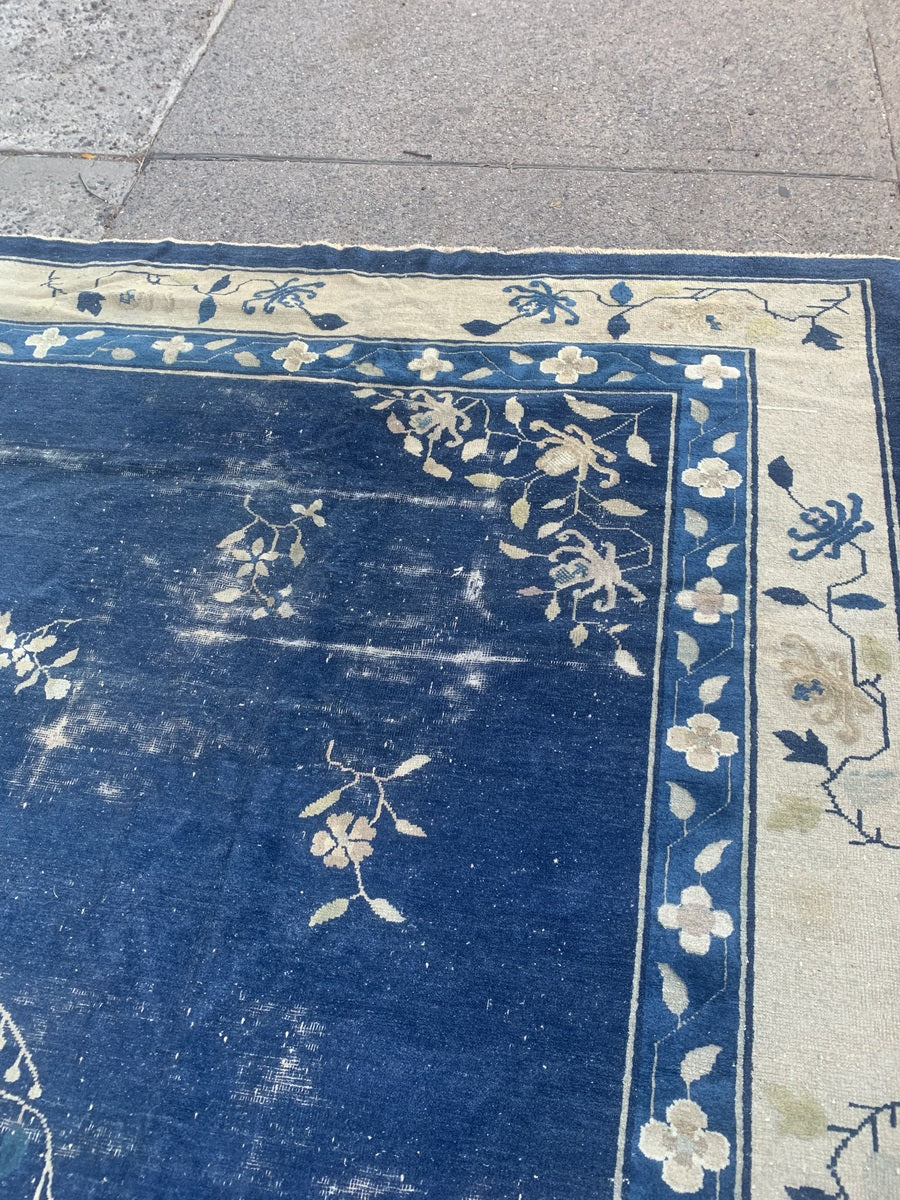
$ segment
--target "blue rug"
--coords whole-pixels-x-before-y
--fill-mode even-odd
[[[879,1200],[898,1195],[900,795],[896,518],[891,458],[900,437],[900,265],[884,260],[564,253],[499,253],[52,242],[0,239],[0,348],[3,586],[0,640],[3,897],[0,914],[0,1194],[20,1200],[223,1200],[663,1200],[674,1195],[763,1200]]]

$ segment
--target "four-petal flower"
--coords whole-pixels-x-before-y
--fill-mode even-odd
[[[304,365],[315,361],[320,357],[317,353],[310,351],[308,344],[302,340],[292,340],[287,346],[281,347],[272,352],[272,358],[282,362],[283,368],[290,373],[296,373]]]
[[[699,489],[700,495],[709,498],[722,498],[726,493],[726,489],[735,489],[742,483],[742,476],[720,457],[708,457],[700,460],[697,466],[685,469],[682,473],[681,479],[686,485]]]
[[[665,903],[658,910],[658,919],[664,928],[679,931],[679,942],[684,952],[696,955],[704,955],[709,952],[712,937],[727,938],[733,933],[733,920],[726,911],[713,909],[711,896],[703,885],[693,885],[682,890],[679,904]]]
[[[422,350],[421,355],[410,361],[407,365],[409,370],[418,373],[422,381],[429,382],[433,380],[439,372],[453,371],[453,365],[451,361],[441,358],[439,350],[431,346]]]
[[[739,378],[740,371],[733,367],[723,364],[719,355],[713,354],[707,354],[702,357],[699,364],[691,364],[685,367],[685,375],[687,379],[702,381],[703,388],[722,389],[724,379]]]
[[[738,751],[738,739],[734,733],[721,730],[719,719],[707,712],[700,712],[689,718],[685,726],[674,726],[667,731],[666,743],[671,749],[685,753],[687,764],[698,771],[712,772],[717,769],[720,757],[730,757]]]
[[[694,588],[680,591],[676,597],[676,602],[679,607],[693,612],[693,619],[697,624],[708,625],[717,624],[722,615],[729,615],[737,611],[739,604],[738,599],[735,595],[723,592],[721,583],[715,578],[711,576],[698,581]]]
[[[591,374],[597,371],[598,363],[595,358],[583,355],[581,349],[576,346],[567,346],[560,349],[557,356],[540,362],[540,370],[545,373],[554,374],[557,383],[568,385],[577,383],[580,375]]]
[[[695,1194],[703,1189],[705,1171],[719,1172],[729,1164],[730,1146],[726,1136],[707,1129],[708,1117],[701,1107],[692,1100],[682,1098],[673,1102],[666,1110],[666,1122],[652,1120],[643,1125],[640,1133],[639,1148],[647,1158],[663,1163],[662,1180],[677,1194]]]

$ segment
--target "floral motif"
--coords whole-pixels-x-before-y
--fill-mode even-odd
[[[714,577],[707,577],[698,581],[694,588],[680,591],[676,597],[676,602],[680,608],[692,611],[694,622],[705,625],[719,624],[721,616],[734,614],[739,606],[738,598],[732,594],[723,592],[722,584]]]
[[[539,365],[542,372],[555,375],[556,382],[560,384],[569,385],[577,383],[580,376],[596,372],[598,368],[598,361],[593,357],[583,355],[581,349],[576,346],[567,346],[560,349],[557,356],[542,361]]]
[[[724,939],[733,933],[733,922],[731,916],[723,910],[713,910],[710,893],[701,885],[692,885],[682,890],[679,904],[665,903],[658,910],[658,919],[664,928],[679,931],[679,942],[684,952],[696,955],[705,955],[710,951],[712,936]]]
[[[530,426],[531,431],[544,431],[549,435],[536,442],[537,448],[545,451],[535,462],[535,468],[549,476],[560,476],[573,473],[576,479],[582,482],[587,479],[590,470],[600,475],[598,486],[606,488],[619,483],[619,472],[605,465],[616,461],[616,454],[595,442],[591,436],[577,425],[570,424],[560,431],[545,421],[533,421]]]
[[[323,857],[323,861],[326,866],[342,869],[353,863],[358,864],[373,853],[371,843],[376,835],[377,829],[364,817],[355,818],[352,812],[330,815],[326,821],[328,829],[318,831],[312,840],[311,851],[314,855]]]
[[[36,360],[45,358],[50,350],[63,345],[67,343],[69,339],[60,333],[59,328],[54,326],[45,329],[39,333],[33,334],[25,339],[25,345],[33,347],[33,356]]]
[[[702,381],[702,387],[710,389],[722,389],[724,379],[731,379],[740,377],[740,371],[733,367],[723,364],[719,355],[713,354],[707,354],[702,357],[699,364],[690,364],[685,367],[684,371],[686,379]]]
[[[402,923],[405,919],[401,912],[386,899],[371,896],[366,889],[361,870],[361,863],[372,854],[378,824],[385,812],[391,818],[395,832],[406,836],[423,838],[427,835],[422,828],[400,817],[387,798],[386,784],[418,771],[431,761],[428,755],[416,755],[405,760],[388,775],[380,775],[374,771],[364,771],[348,766],[333,757],[334,740],[327,746],[326,761],[351,777],[343,785],[307,805],[299,815],[304,819],[318,816],[337,805],[346,792],[354,792],[359,800],[363,801],[368,791],[375,806],[372,815],[355,815],[352,810],[330,815],[326,820],[327,828],[318,830],[311,839],[310,852],[323,860],[324,866],[342,870],[352,865],[358,890],[348,897],[339,897],[320,906],[308,920],[311,927],[342,917],[354,901],[362,900],[375,915],[389,922]]]
[[[793,527],[788,530],[788,535],[795,541],[812,544],[805,551],[795,546],[789,550],[790,557],[798,561],[806,561],[821,554],[828,559],[838,559],[843,546],[847,545],[860,535],[873,531],[874,527],[868,520],[861,520],[862,500],[858,494],[850,492],[847,497],[851,508],[836,500],[826,500],[825,508],[813,506],[801,510],[800,519],[807,528],[803,530]],[[826,508],[831,508],[833,513],[826,512]]]
[[[256,620],[274,614],[284,619],[296,615],[296,610],[288,599],[293,593],[292,583],[273,591],[264,581],[270,579],[273,565],[281,559],[289,559],[294,568],[298,568],[306,556],[301,522],[307,520],[317,527],[325,526],[321,499],[316,499],[307,506],[297,503],[291,505],[292,520],[280,524],[270,521],[251,507],[251,496],[246,495],[243,505],[251,519],[241,527],[229,534],[218,543],[218,548],[227,551],[230,558],[237,563],[236,579],[244,581],[239,585],[228,587],[215,592],[214,598],[221,603],[232,604],[242,599],[254,602],[256,606],[250,614]],[[287,553],[279,548],[281,538],[287,532],[292,539]]]
[[[302,340],[292,340],[287,346],[281,347],[272,352],[271,357],[277,361],[281,361],[284,370],[290,373],[297,373],[303,365],[311,363],[317,360],[319,356],[317,353],[310,351],[308,344]]]
[[[455,406],[453,394],[448,392],[433,393],[423,389],[412,392],[404,401],[409,412],[408,424],[414,435],[427,439],[429,446],[428,457],[436,444],[442,443],[449,447],[462,446],[464,434],[468,432],[472,424],[470,417]],[[407,429],[395,418],[394,424],[389,420],[388,424],[393,432],[407,433]],[[405,446],[408,452],[421,454],[424,447],[420,441],[417,446],[411,442]]]
[[[9,1127],[22,1131],[22,1143],[14,1148],[15,1158],[23,1145],[33,1146],[40,1154],[40,1171],[34,1170],[30,1186],[35,1185],[30,1200],[53,1200],[54,1168],[54,1149],[51,1129],[38,1103],[43,1095],[43,1089],[35,1061],[29,1049],[24,1036],[7,1009],[0,1003],[0,1048],[5,1060],[0,1066],[0,1117],[8,1134]],[[8,1151],[9,1147],[4,1136],[3,1150]],[[3,1164],[0,1160],[0,1178],[4,1175]]]
[[[435,348],[430,347],[423,349],[420,356],[413,359],[407,364],[408,369],[419,374],[423,382],[431,382],[439,372],[448,372],[453,370],[453,365],[451,361],[440,357],[440,352]]]
[[[833,651],[819,651],[804,637],[792,634],[784,638],[781,645],[787,656],[779,664],[784,675],[787,695],[815,716],[820,723],[832,726],[838,739],[846,743],[854,743],[860,735],[858,720],[873,711],[872,701],[854,684],[849,664],[845,656]]]
[[[188,353],[194,349],[194,344],[186,340],[182,335],[178,334],[168,339],[160,339],[152,343],[152,348],[162,351],[162,361],[168,365],[175,363],[181,353]]]
[[[673,1102],[666,1110],[666,1122],[651,1120],[642,1127],[638,1147],[646,1157],[663,1163],[662,1180],[677,1194],[695,1194],[703,1189],[705,1171],[720,1172],[729,1164],[730,1148],[727,1138],[718,1132],[708,1131],[708,1116],[696,1102],[682,1098]]]
[[[11,628],[11,612],[0,613],[0,670],[12,667],[20,681],[13,690],[17,694],[43,680],[45,697],[49,700],[63,699],[69,692],[72,685],[70,679],[51,673],[73,663],[79,652],[78,647],[56,657],[52,662],[43,663],[41,655],[58,644],[58,633],[79,622],[71,620],[56,620],[29,632],[18,634]]]
[[[667,731],[667,745],[675,751],[685,753],[687,764],[698,771],[713,772],[718,768],[720,757],[730,757],[738,751],[738,741],[735,734],[721,730],[718,718],[702,711],[687,719],[686,726],[674,726]]]
[[[743,482],[740,473],[730,467],[726,461],[719,457],[708,457],[700,460],[697,466],[685,469],[682,473],[682,481],[688,486],[699,489],[700,495],[709,498],[722,498],[726,493],[726,489],[735,489]]]

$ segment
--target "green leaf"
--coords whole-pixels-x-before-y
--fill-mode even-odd
[[[792,1136],[802,1140],[812,1140],[826,1134],[828,1129],[828,1122],[824,1108],[810,1093],[803,1091],[796,1093],[784,1086],[775,1084],[765,1085],[765,1091],[768,1099],[781,1118],[781,1122],[778,1132],[783,1136]]]
[[[340,917],[346,912],[349,906],[349,900],[345,898],[338,898],[322,906],[313,913],[309,921],[309,926],[314,926]]]
[[[821,818],[823,810],[821,805],[807,797],[787,794],[778,796],[777,805],[770,813],[766,821],[766,828],[778,832],[796,831],[807,833],[817,826]]]
[[[306,818],[318,815],[330,808],[339,801],[342,794],[342,789],[336,789],[306,806],[298,815],[302,818]]]
[[[369,905],[373,912],[384,920],[395,923],[402,923],[405,919],[401,913],[391,904],[386,899],[380,898],[369,899]]]
[[[427,837],[426,833],[422,828],[403,819],[397,819],[395,825],[396,831],[407,836],[422,837]]]
[[[886,648],[874,637],[864,633],[860,638],[861,657],[864,664],[868,669],[879,674],[886,674],[892,670],[892,657]]]

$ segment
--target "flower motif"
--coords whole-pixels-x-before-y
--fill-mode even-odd
[[[708,1117],[696,1102],[686,1099],[678,1099],[666,1109],[666,1122],[651,1120],[642,1126],[639,1142],[640,1151],[649,1159],[663,1163],[662,1180],[677,1194],[693,1194],[702,1191],[705,1171],[719,1172],[728,1165],[730,1157],[730,1145],[725,1135],[707,1130]]]
[[[279,348],[272,352],[272,358],[282,362],[283,368],[290,373],[296,373],[304,365],[315,361],[320,357],[317,353],[310,351],[307,342],[300,340],[292,340],[287,346]]]
[[[687,764],[696,770],[711,772],[717,769],[720,757],[729,757],[738,751],[738,739],[734,733],[720,730],[719,719],[705,711],[688,718],[686,726],[674,726],[667,731],[667,745],[672,749],[686,754]]]
[[[862,498],[857,494],[852,492],[847,495],[850,507],[836,500],[827,500],[824,508],[816,505],[803,510],[800,515],[801,522],[806,526],[805,531],[793,526],[788,532],[790,537],[797,542],[811,543],[806,550],[794,547],[789,550],[789,556],[798,561],[807,561],[822,552],[825,558],[840,559],[841,548],[862,534],[873,531],[874,527],[869,520],[861,520]],[[826,508],[832,508],[832,513],[827,512]]]
[[[531,431],[544,431],[549,435],[537,441],[535,446],[545,452],[535,460],[535,467],[546,475],[555,477],[574,472],[578,481],[584,481],[591,469],[601,475],[600,487],[611,487],[619,482],[619,472],[603,465],[600,460],[607,463],[616,461],[617,454],[596,442],[577,425],[566,425],[564,431],[557,429],[545,421],[532,421],[530,427]]]
[[[357,865],[365,858],[373,853],[371,843],[377,833],[376,829],[363,815],[355,819],[351,812],[330,815],[326,823],[329,829],[317,831],[311,843],[311,854],[322,857],[326,866],[342,869],[348,866],[351,861]]]
[[[742,476],[720,457],[709,457],[700,460],[697,466],[685,469],[682,473],[681,479],[686,485],[699,489],[700,495],[709,498],[720,498],[724,496],[727,489],[735,489],[742,483]]]
[[[833,728],[839,740],[846,743],[856,742],[860,732],[858,721],[874,711],[872,703],[854,682],[848,660],[839,653],[832,651],[819,651],[808,641],[799,635],[792,634],[782,639],[781,648],[788,655],[779,665],[785,676],[786,691],[789,698],[808,709],[812,718]]]
[[[323,503],[321,499],[315,499],[308,507],[298,503],[291,505],[291,511],[303,518],[311,519],[314,525],[318,527],[323,527],[327,524],[324,517],[321,513]]]
[[[707,354],[702,357],[699,364],[691,364],[685,367],[685,375],[688,380],[701,380],[703,388],[722,389],[724,379],[738,378],[741,372],[737,369],[723,364],[719,355]]]
[[[679,930],[679,942],[684,952],[703,956],[709,952],[712,937],[727,938],[733,933],[733,920],[727,912],[713,909],[711,896],[702,885],[694,885],[682,890],[679,904],[666,903],[660,906],[657,914],[661,925],[666,929]]]
[[[543,373],[555,374],[557,384],[576,384],[580,375],[591,374],[597,371],[598,367],[597,360],[590,356],[583,356],[580,348],[576,346],[567,346],[560,349],[557,356],[541,361],[540,368]]]
[[[25,345],[34,347],[33,358],[42,359],[46,357],[50,349],[63,345],[68,341],[67,337],[61,334],[58,327],[48,327],[40,333],[30,335],[25,341]]]
[[[439,372],[453,371],[453,365],[451,361],[441,358],[439,352],[436,348],[430,347],[424,349],[419,357],[413,359],[407,365],[408,369],[419,374],[423,382],[431,382]]]
[[[406,402],[410,411],[409,427],[416,434],[428,438],[433,442],[439,442],[446,432],[448,448],[459,446],[463,440],[461,435],[469,430],[472,425],[471,418],[463,411],[455,407],[453,394],[449,392],[441,392],[437,396],[423,390],[416,390]]]
[[[676,602],[680,608],[693,611],[693,621],[703,625],[717,624],[722,615],[729,615],[737,611],[739,605],[736,595],[723,592],[721,583],[712,576],[699,580],[693,590],[681,590],[676,597]]]
[[[175,363],[180,353],[188,353],[195,347],[180,334],[168,339],[161,339],[152,343],[152,348],[163,351],[162,361],[168,365]]]
[[[257,576],[269,576],[269,569],[267,563],[278,560],[279,554],[276,550],[266,550],[263,537],[259,537],[254,540],[249,551],[239,545],[230,548],[230,554],[237,561],[243,564],[237,571],[237,577],[242,577],[254,571]]]

